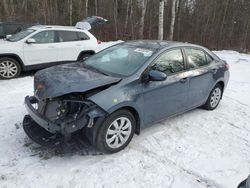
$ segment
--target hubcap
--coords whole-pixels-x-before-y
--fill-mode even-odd
[[[221,96],[221,92],[220,88],[216,88],[212,93],[211,99],[210,100],[210,104],[212,108],[216,107],[218,104],[220,100]]]
[[[125,144],[131,134],[132,129],[132,125],[130,120],[128,118],[124,117],[120,117],[113,121],[108,128],[106,135],[106,141],[107,145],[111,148],[118,148]]]
[[[17,65],[10,61],[4,61],[0,63],[0,75],[5,78],[11,78],[15,76],[17,74],[18,70]]]

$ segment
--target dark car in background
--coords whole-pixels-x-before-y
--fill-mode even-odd
[[[14,22],[0,22],[0,39],[6,38],[7,35],[12,35],[17,33],[25,29],[34,25],[36,25],[35,23],[31,24],[33,23],[16,22],[12,21]]]
[[[201,106],[208,110],[213,110],[218,106],[229,79],[228,64],[206,48],[186,43],[162,41],[143,41],[124,42],[108,48],[90,57],[86,60],[73,64],[56,66],[37,72],[34,77],[34,96],[26,96],[25,102],[29,115],[25,116],[23,123],[24,129],[28,136],[39,144],[50,145],[58,142],[58,138],[64,137],[67,142],[76,133],[83,135],[100,150],[105,153],[112,153],[120,151],[128,145],[135,133],[139,135],[141,128],[167,118]]]

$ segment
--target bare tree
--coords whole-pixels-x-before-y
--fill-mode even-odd
[[[98,13],[98,2],[99,1],[95,0],[95,14],[97,17]]]
[[[73,9],[73,4],[72,0],[69,0],[69,25],[72,25],[72,21]]]
[[[165,1],[164,0],[160,0],[159,5],[159,18],[158,33],[158,38],[159,40],[163,40],[163,31],[164,15],[164,5]]]
[[[124,33],[126,33],[127,29],[129,14],[129,10],[132,3],[132,0],[127,0],[126,14],[124,28]]]
[[[171,17],[170,32],[169,33],[168,40],[173,40],[174,28],[175,24],[176,12],[176,2],[179,0],[172,0],[172,4]]]
[[[85,15],[87,18],[88,14],[88,0],[86,0],[85,3]]]
[[[248,35],[250,24],[250,17],[247,22],[246,28],[245,31],[243,45],[244,43],[244,51],[246,51],[247,47],[247,41]]]
[[[137,0],[137,2],[139,6],[139,7],[141,10],[141,14],[139,22],[139,38],[142,39],[143,39],[144,31],[144,24],[145,16],[147,5],[147,0]]]
[[[113,13],[115,25],[115,37],[117,40],[118,36],[118,31],[117,16],[117,12],[118,6],[117,8],[118,4],[117,6],[118,3],[117,0],[113,0],[114,10],[114,15]]]

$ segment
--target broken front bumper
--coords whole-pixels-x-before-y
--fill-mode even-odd
[[[105,116],[105,112],[95,104],[91,104],[87,111],[83,111],[85,112],[79,117],[74,119],[72,119],[69,121],[60,121],[60,123],[55,123],[50,120],[44,116],[40,114],[39,113],[33,106],[33,105],[38,103],[38,101],[33,95],[32,97],[29,96],[25,97],[25,105],[28,112],[33,121],[37,123],[37,125],[38,125],[50,133],[55,134],[60,133],[58,134],[66,135],[77,131],[85,127],[89,127],[90,129],[93,125],[96,118]],[[84,103],[84,101],[79,101],[80,103]]]
[[[60,126],[56,124],[55,124],[49,120],[45,117],[41,116],[37,111],[32,105],[32,104],[36,104],[38,102],[36,98],[35,97],[31,97],[27,96],[25,98],[25,106],[29,114],[34,121],[40,126],[48,131],[48,132],[52,133],[56,134],[54,133],[60,132]]]

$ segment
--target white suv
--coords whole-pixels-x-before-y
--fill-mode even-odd
[[[13,78],[19,76],[20,72],[29,70],[34,69],[38,69],[58,64],[74,61],[80,60],[95,53],[96,48],[98,43],[96,38],[92,34],[86,30],[78,29],[74,27],[60,26],[44,26],[40,25],[31,27],[4,40],[0,41],[0,78],[5,79]]]

